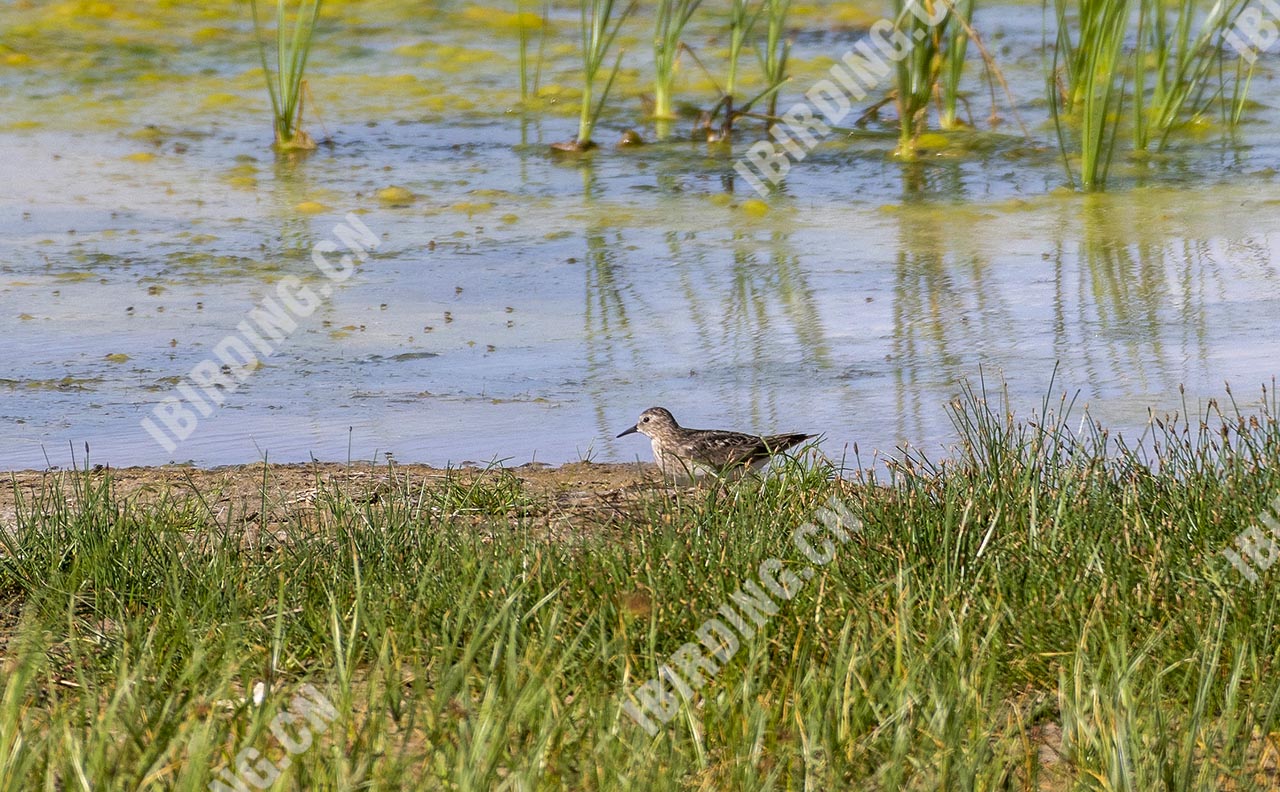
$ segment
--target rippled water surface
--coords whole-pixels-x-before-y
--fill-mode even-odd
[[[1155,412],[1198,408],[1230,384],[1239,404],[1255,402],[1280,367],[1276,121],[1268,67],[1256,80],[1252,118],[1228,144],[1218,132],[1184,140],[1156,162],[1118,163],[1114,192],[1090,197],[1068,191],[1043,110],[1039,10],[1010,5],[978,15],[1007,69],[1016,105],[998,104],[1006,123],[988,132],[989,102],[976,65],[971,101],[980,132],[960,134],[918,164],[893,161],[888,127],[832,138],[793,170],[782,191],[764,202],[731,176],[733,157],[761,133],[748,125],[732,148],[680,140],[568,159],[549,156],[546,144],[573,136],[575,103],[571,17],[557,18],[536,97],[519,109],[515,31],[500,11],[450,2],[423,13],[406,3],[332,3],[313,61],[308,128],[329,141],[307,157],[274,155],[257,57],[239,5],[65,3],[0,6],[8,54],[1,68],[0,319],[5,345],[0,381],[0,465],[16,469],[66,463],[88,443],[93,461],[117,465],[375,458],[435,463],[647,459],[642,440],[612,438],[645,407],[662,403],[686,424],[825,433],[829,454],[890,452],[903,442],[931,449],[955,440],[945,409],[965,377],[1007,382],[1014,408],[1027,414],[1049,393],[1076,393],[1095,419],[1135,437]],[[157,445],[138,423],[287,274],[316,281],[310,252],[350,212],[381,237],[370,259],[174,452]],[[851,44],[879,9],[870,3],[856,13],[820,5],[798,14],[796,95]],[[639,27],[601,141],[632,125],[652,139],[636,97],[644,90]],[[413,192],[412,202],[392,204],[377,194],[391,185]],[[683,92],[705,97],[706,78],[687,74]],[[694,41],[714,57],[713,30],[697,29]]]

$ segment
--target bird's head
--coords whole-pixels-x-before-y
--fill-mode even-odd
[[[665,432],[679,428],[672,414],[663,407],[653,407],[644,411],[640,416],[635,425],[621,432],[617,437],[622,437],[637,432],[652,438]]]

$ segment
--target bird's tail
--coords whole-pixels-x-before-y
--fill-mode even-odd
[[[762,438],[771,453],[779,453],[787,450],[817,436],[817,435],[798,433],[792,433],[767,436]]]

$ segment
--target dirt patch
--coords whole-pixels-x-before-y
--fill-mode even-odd
[[[209,469],[175,466],[9,472],[0,491],[0,527],[12,530],[18,523],[18,514],[46,513],[94,496],[108,482],[114,503],[141,506],[165,505],[182,512],[202,512],[221,525],[263,528],[305,521],[324,498],[345,497],[357,503],[372,503],[386,497],[421,498],[422,494],[447,489],[454,494],[459,514],[519,517],[557,530],[579,521],[598,523],[645,491],[660,484],[656,468],[651,465],[578,463],[554,467],[534,463],[512,468],[436,468],[424,465],[384,465],[323,463],[239,465]],[[474,496],[480,491],[489,495],[489,505]]]

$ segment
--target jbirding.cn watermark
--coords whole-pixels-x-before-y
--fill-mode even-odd
[[[799,162],[851,113],[851,101],[862,101],[890,75],[892,65],[906,58],[925,33],[916,29],[914,39],[903,32],[889,19],[880,19],[871,26],[866,36],[845,53],[828,71],[829,78],[821,79],[806,91],[804,101],[797,102],[781,115],[781,121],[768,128],[771,139],[753,143],[733,167],[763,198],[768,196],[770,188],[778,185],[790,170],[793,160]],[[932,28],[939,25],[949,13],[950,3],[938,2],[930,10],[918,0],[909,0],[905,11]]]
[[[697,641],[686,642],[675,651],[659,669],[656,676],[636,688],[622,710],[652,736],[678,714],[682,702],[689,702],[735,655],[742,639],[748,640],[780,609],[777,600],[791,601],[816,572],[835,558],[837,542],[843,546],[863,525],[838,498],[833,497],[814,515],[821,526],[808,522],[796,528],[791,537],[792,543],[810,564],[794,571],[777,558],[768,558],[757,567],[757,579],[747,581],[694,632]]]
[[[1280,557],[1280,521],[1271,513],[1264,511],[1258,515],[1258,522],[1265,527],[1265,531],[1257,525],[1252,525],[1237,536],[1234,542],[1239,552],[1230,548],[1225,548],[1220,552],[1238,571],[1252,583],[1257,583],[1259,572],[1266,572]],[[1273,511],[1280,515],[1280,495],[1269,503]],[[1246,560],[1246,556],[1253,561],[1252,565]]]
[[[1270,49],[1280,38],[1280,3],[1276,0],[1257,0],[1257,5],[1252,5],[1243,9],[1234,21],[1230,29],[1224,33],[1223,38],[1239,56],[1252,65],[1260,54]]]
[[[201,418],[209,417],[297,328],[300,320],[309,316],[332,295],[334,285],[346,281],[353,274],[356,261],[363,262],[368,259],[368,250],[379,247],[380,239],[352,213],[331,231],[333,238],[320,241],[312,247],[312,264],[329,280],[314,290],[295,276],[283,277],[276,285],[274,295],[263,298],[228,335],[214,345],[212,357],[198,362],[174,388],[175,393],[164,398],[140,422],[140,427],[170,454],[196,431]],[[340,250],[339,242],[349,251],[335,263],[326,255]]]
[[[218,778],[208,784],[210,792],[249,792],[253,789],[266,789],[272,786],[291,764],[291,757],[302,754],[312,747],[315,737],[325,732],[337,715],[337,710],[328,699],[313,686],[304,684],[294,696],[287,707],[272,719],[269,729],[272,736],[283,749],[284,755],[273,762],[252,746],[244,747],[235,756],[234,767],[221,770]]]

